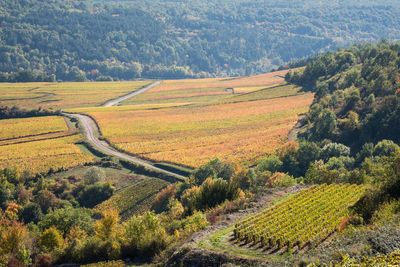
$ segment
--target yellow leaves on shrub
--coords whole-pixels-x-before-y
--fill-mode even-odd
[[[13,203],[10,203],[5,211],[5,215],[8,219],[13,220],[18,220],[18,212],[20,208],[21,207],[17,204],[12,202]]]
[[[12,221],[6,226],[0,226],[0,254],[6,254],[18,251],[22,246],[29,242],[29,231],[21,222]]]
[[[57,249],[62,247],[64,241],[62,236],[60,232],[54,227],[47,228],[40,236],[39,240],[39,244],[45,251],[52,252],[56,250]]]
[[[286,155],[290,153],[296,152],[298,149],[298,143],[296,141],[292,140],[287,142],[278,150],[278,156],[281,161],[285,156]]]
[[[121,232],[121,229],[119,224],[120,220],[119,214],[117,210],[113,209],[109,209],[102,212],[103,219],[97,221],[95,225],[95,230],[96,234],[100,239],[104,241],[111,240],[115,240]]]

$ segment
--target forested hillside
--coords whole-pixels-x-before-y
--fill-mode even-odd
[[[22,0],[0,0],[0,81],[104,80],[148,77],[155,78],[171,78],[245,75],[264,72],[293,60],[359,41],[376,41],[382,38],[400,39],[400,9],[395,1],[324,1],[274,1],[270,0],[254,1],[247,0],[223,1],[212,0],[202,1],[96,1],[48,0],[44,1]]]

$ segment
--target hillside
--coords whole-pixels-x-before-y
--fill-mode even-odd
[[[375,42],[383,38],[397,41],[400,37],[400,10],[396,1],[355,1],[305,1],[238,0],[232,1],[209,0],[205,1],[86,1],[62,0],[50,1],[18,0],[14,1],[0,0],[0,81],[47,81],[60,80],[67,81],[98,80],[148,78],[172,78],[222,76],[239,76],[265,72],[294,60],[361,41]]]
[[[308,266],[345,266],[361,264],[400,265],[400,141],[398,135],[400,123],[400,43],[383,40],[376,44],[359,44],[306,59],[306,67],[242,77],[123,82],[5,83],[0,86],[0,92],[4,93],[0,109],[0,266],[48,266],[62,264],[94,264],[89,266],[161,265],[168,266]],[[34,110],[7,106],[7,102]],[[61,112],[53,110],[60,107],[66,108]]]
[[[290,194],[285,195],[277,189],[259,194],[253,198],[253,210],[219,215],[220,220],[211,228],[202,232],[181,247],[170,259],[169,264],[173,266],[189,266],[197,261],[204,261],[218,265],[229,264],[244,266],[260,265],[265,266],[304,266],[311,263],[315,266],[324,266],[332,264],[336,266],[371,266],[400,265],[399,243],[400,149],[398,135],[400,118],[399,105],[400,44],[383,41],[376,45],[357,45],[342,50],[329,52],[312,59],[304,68],[288,73],[285,80],[302,86],[302,90],[315,92],[314,102],[298,125],[298,138],[296,142],[290,141],[275,153],[260,160],[254,170],[258,175],[255,181],[266,175],[266,187],[288,187]],[[295,181],[307,187],[300,191],[288,174],[293,175]]]

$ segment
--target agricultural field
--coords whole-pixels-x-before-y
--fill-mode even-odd
[[[275,151],[282,143],[297,121],[299,114],[306,112],[313,99],[313,94],[303,94],[281,98],[215,105],[186,106],[156,109],[141,110],[118,107],[108,110],[101,108],[86,112],[95,119],[99,125],[103,136],[119,148],[144,158],[159,161],[171,162],[192,167],[197,167],[211,159],[217,157],[221,159],[246,164],[252,164],[261,156]]]
[[[0,129],[0,141],[10,139],[21,137],[32,136],[51,133],[66,131],[68,130],[65,120],[61,117],[51,116],[46,116],[44,117],[25,118],[11,119],[1,120]]]
[[[315,247],[336,231],[344,228],[346,220],[350,214],[349,207],[357,202],[366,190],[365,186],[345,184],[333,184],[329,185],[315,185],[296,194],[282,202],[256,214],[255,215],[236,224],[234,230],[234,235],[237,240],[241,242],[255,244],[259,243],[263,247],[276,248],[280,249],[284,247],[291,249],[295,247],[302,249],[307,246],[311,247]]]
[[[98,106],[109,100],[134,91],[148,85],[151,81],[131,81],[127,82],[77,82],[55,83],[0,83],[0,106],[17,106],[21,108],[29,109],[42,107],[48,109],[62,109],[76,107]]]
[[[279,84],[284,83],[284,76],[288,70],[286,70],[259,75],[246,77],[226,78],[195,79],[175,80],[168,80],[164,81],[159,85],[149,90],[144,94],[140,94],[127,100],[122,102],[123,105],[154,103],[206,103],[212,101],[220,100],[234,96],[249,93],[270,87]]]
[[[152,202],[155,198],[156,194],[169,184],[168,182],[155,178],[146,177],[146,178],[135,183],[117,192],[109,199],[96,206],[94,209],[95,212],[99,213],[110,208],[117,208],[122,218],[126,219],[130,217],[134,214],[142,212],[149,209]]]
[[[75,144],[82,141],[82,137],[75,129],[68,129],[66,122],[62,117],[51,116],[45,117],[11,119],[1,120],[0,129],[0,168],[10,167],[14,167],[22,171],[28,171],[32,173],[38,173],[47,172],[51,167],[55,170],[83,164],[87,162],[93,161],[93,157],[82,152]]]

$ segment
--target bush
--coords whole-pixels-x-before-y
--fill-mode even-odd
[[[44,250],[48,252],[52,252],[57,249],[61,247],[63,243],[63,239],[61,234],[60,233],[55,227],[51,227],[43,232],[40,236],[39,240],[39,244],[42,248]]]
[[[38,223],[39,227],[44,230],[48,228],[55,227],[65,236],[68,234],[73,227],[78,227],[83,230],[89,233],[93,233],[94,231],[93,226],[95,221],[91,218],[92,214],[92,211],[88,209],[84,208],[67,208],[63,209],[58,209],[46,215],[43,220]]]
[[[326,164],[326,168],[329,170],[350,169],[354,166],[355,159],[347,156],[341,156],[339,157],[331,157]]]
[[[258,171],[260,172],[269,171],[273,173],[274,172],[280,171],[282,168],[283,163],[282,162],[277,155],[270,155],[270,156],[262,158],[258,161],[257,168]]]
[[[243,190],[245,190],[249,189],[252,185],[252,180],[250,174],[251,173],[247,170],[241,169],[243,170],[240,170],[231,177],[231,183],[235,184],[240,188]]]
[[[79,201],[80,205],[88,208],[92,208],[98,204],[106,200],[112,196],[114,191],[114,188],[110,183],[106,182],[108,183],[98,183],[91,185],[86,186],[80,193],[78,199],[78,203]]]
[[[151,209],[155,211],[156,213],[160,213],[167,210],[169,201],[174,198],[176,194],[176,190],[174,186],[172,185],[168,185],[167,187],[163,189],[156,195],[156,199],[153,201]]]
[[[221,178],[224,180],[229,180],[234,173],[235,171],[234,165],[230,163],[225,163],[216,158],[203,165],[194,171],[193,174],[195,181],[196,185],[201,185],[206,179],[210,177],[213,178]]]
[[[41,209],[39,205],[36,203],[29,203],[24,207],[20,216],[21,220],[26,224],[33,222],[36,224],[43,218],[43,214]]]
[[[91,167],[84,175],[84,180],[86,184],[91,185],[89,184],[94,184],[101,181],[105,178],[105,171],[95,166],[93,167]]]
[[[267,187],[274,187],[272,188],[281,187],[287,187],[295,185],[297,183],[295,179],[291,176],[285,173],[276,172],[271,176],[266,184]]]
[[[376,156],[389,156],[393,153],[399,153],[400,151],[400,147],[395,143],[391,140],[383,140],[381,141],[375,145],[373,155]]]
[[[187,190],[181,198],[182,202],[186,209],[188,214],[192,214],[193,210],[202,210],[214,207],[219,204],[224,202],[226,200],[233,200],[239,198],[241,191],[235,183],[231,183],[224,180],[220,178],[214,179],[208,177],[200,187],[196,186],[191,188]]]
[[[324,146],[321,151],[321,159],[324,159],[322,160],[327,161],[332,157],[349,156],[350,154],[350,148],[342,144],[338,143],[331,143]]]
[[[147,212],[141,216],[133,216],[124,224],[125,230],[124,238],[126,241],[124,250],[126,254],[132,255],[143,255],[152,256],[157,253],[166,248],[168,243],[168,237],[164,227],[162,226],[158,216],[152,212]]]

